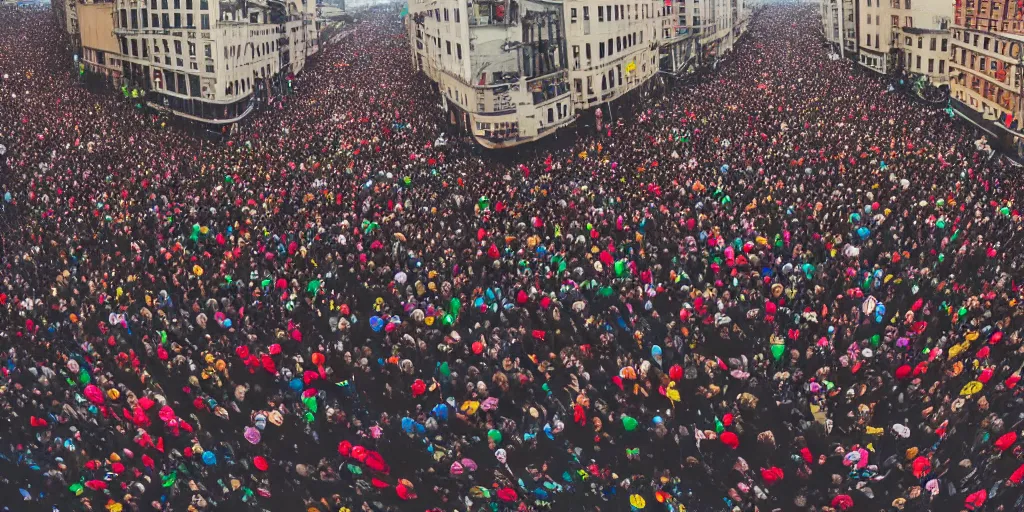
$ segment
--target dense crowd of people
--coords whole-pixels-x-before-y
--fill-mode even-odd
[[[436,107],[436,97],[411,70],[403,24],[391,10],[371,11],[352,37],[322,50],[283,106],[261,109],[226,141],[204,141],[115,95],[93,94],[74,82],[56,23],[44,12],[0,9],[0,185],[3,201],[0,262],[0,503],[7,510],[210,510],[409,511],[669,510],[673,511],[1024,510],[1024,397],[1021,392],[1022,177],[1008,161],[979,150],[973,130],[941,109],[924,108],[843,60],[829,59],[813,6],[774,5],[761,10],[728,61],[702,83],[672,87],[599,131],[583,130],[567,148],[490,155],[457,138]]]

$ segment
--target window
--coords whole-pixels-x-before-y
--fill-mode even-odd
[[[913,43],[912,38],[910,37],[905,37],[905,45],[908,47],[912,47]]]
[[[151,24],[153,28],[159,28],[160,24],[159,23],[159,18],[158,14],[153,13],[155,14],[151,14],[152,20]]]
[[[590,43],[586,43],[585,48],[585,55],[589,63],[592,57],[591,45]]]
[[[189,28],[194,28],[194,18],[193,14],[189,13],[187,14],[186,15],[186,26]]]
[[[449,9],[447,8],[443,9],[444,21],[449,21]]]
[[[990,42],[990,38],[988,37],[984,37],[983,42],[983,49],[987,51],[988,49],[989,51]]]
[[[599,58],[604,58],[605,54],[605,44],[602,40],[602,42],[599,42]],[[589,46],[588,44],[588,48],[589,50]]]
[[[614,51],[613,41],[612,37],[607,40],[607,51],[609,56],[613,55]]]
[[[200,10],[208,10],[209,8],[208,0],[200,0]]]
[[[175,0],[173,1],[174,9],[178,10],[179,8],[180,10],[180,0]]]
[[[462,58],[462,51],[461,44],[457,44],[456,47],[457,53],[457,57],[460,61]]]
[[[917,56],[916,57],[916,69],[920,70],[921,68],[921,56],[919,55]]]
[[[186,5],[185,9],[188,10],[193,10],[193,0],[186,0]]]
[[[162,16],[162,21],[161,26],[166,29],[171,28],[170,19],[170,15],[167,13],[163,13]]]
[[[174,16],[174,28],[180,28],[181,26],[181,14],[179,13],[175,13]]]
[[[576,23],[577,21],[578,13],[578,9],[576,8],[571,8],[570,12],[571,22],[572,23]]]
[[[196,50],[195,43],[191,42],[188,43],[188,47],[189,55],[191,56],[195,56],[196,54]]]
[[[930,43],[929,47],[930,51],[935,51],[937,47],[937,43],[936,39],[933,37],[931,38],[930,39]]]
[[[177,55],[181,55],[182,53],[182,45],[180,40],[175,40],[174,42],[175,54]]]
[[[867,34],[866,37],[866,46],[870,47],[872,39],[871,34]]]
[[[945,72],[945,60],[940,59],[939,64],[938,70],[940,74],[946,73]]]
[[[928,73],[933,73],[934,71],[934,59],[929,57],[928,62]]]
[[[869,13],[867,16],[866,24],[870,25],[872,21],[872,17]]]
[[[209,30],[210,28],[210,19],[209,14],[201,14],[201,29],[205,30]]]
[[[448,55],[452,55],[451,41],[446,41],[446,50]]]
[[[211,44],[208,43],[204,45],[204,54],[206,58],[212,58],[212,48]]]
[[[132,38],[131,42],[132,56],[137,57],[139,56],[138,49],[138,41]]]
[[[944,37],[941,41],[941,51],[943,52],[947,52],[948,45],[948,40]]]
[[[168,0],[161,0],[161,7],[163,10],[167,10],[169,8],[168,5]]]
[[[912,28],[913,26],[912,16],[908,16],[906,17],[905,18],[905,25],[903,26],[907,27]]]
[[[892,15],[891,17],[891,21],[892,27],[898,27],[899,25],[899,16],[897,15]]]
[[[460,22],[460,9],[456,8],[453,13],[455,22],[458,23]]]
[[[911,0],[905,0],[905,8],[909,10],[910,8],[911,10]]]
[[[575,91],[580,94],[582,94],[582,80],[580,79],[575,79],[574,82]]]
[[[880,26],[880,15],[875,15],[875,24]]]
[[[205,68],[207,73],[214,73],[215,71],[214,65],[212,64],[207,64]]]
[[[583,17],[584,21],[586,21],[590,19],[590,17],[589,6],[584,6],[583,9]]]
[[[867,7],[872,7],[872,0],[867,0]]]
[[[604,19],[604,6],[598,6],[597,10],[598,14],[598,21],[603,23]]]
[[[918,37],[917,46],[918,49],[923,49],[923,37]]]

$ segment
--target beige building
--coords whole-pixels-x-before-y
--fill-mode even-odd
[[[78,17],[80,21],[82,54],[80,63],[84,70],[104,76],[115,83],[119,83],[121,72],[120,50],[117,39],[114,35],[114,5],[111,1],[104,3],[82,4],[77,5]]]
[[[79,44],[79,26],[77,8],[78,4],[78,0],[51,0],[50,4],[53,11],[59,22],[64,28],[66,32],[70,37],[72,44],[77,48]]]
[[[187,119],[217,125],[229,124],[242,119],[252,111],[258,101],[266,100],[285,91],[292,78],[304,68],[306,60],[318,50],[318,36],[315,19],[315,0],[248,0],[228,1],[206,0],[115,0],[113,16],[113,31],[118,40],[122,79],[129,88],[145,90],[146,105]]]
[[[911,76],[923,76],[934,85],[948,84],[949,29],[953,14],[953,4],[944,0],[858,0],[859,61],[862,66],[883,74],[905,72]]]

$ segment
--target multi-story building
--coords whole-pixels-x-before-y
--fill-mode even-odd
[[[115,0],[113,22],[114,32],[119,43],[122,79],[128,88],[144,90],[146,105],[197,122],[221,125],[241,120],[252,111],[257,101],[283,91],[294,75],[303,69],[306,59],[318,50],[314,0]]]
[[[106,80],[112,83],[119,83],[121,74],[120,50],[118,41],[114,34],[114,4],[112,0],[107,2],[87,3],[79,3],[76,8],[80,21],[81,47],[82,51],[80,65],[83,72],[87,71],[92,75],[101,76]]]
[[[690,25],[691,20],[687,8],[687,0],[671,0],[665,6],[667,14],[662,20],[662,29],[660,47],[660,70],[671,75],[681,75],[695,68],[697,64],[697,35]],[[689,7],[699,13],[694,6]]]
[[[922,78],[934,86],[946,86],[949,81],[948,61],[949,57],[949,30],[953,13],[952,7],[947,1],[929,0],[891,0],[889,16],[893,34],[895,70],[901,70],[913,78]]]
[[[857,60],[858,38],[857,31],[858,27],[857,0],[821,0],[820,4],[824,35],[827,41],[832,45],[833,51],[841,56]]]
[[[945,0],[857,0],[858,62],[865,67],[884,74],[902,72],[926,77],[932,85],[942,85],[948,81],[944,54],[949,52],[941,49],[944,36],[948,43],[949,22],[952,16],[952,6]]]
[[[565,0],[564,5],[569,14],[566,32],[571,51],[570,72],[573,93],[572,102],[575,109],[584,110],[612,101],[644,84],[659,71],[660,46],[664,33],[663,20],[670,17],[672,6],[660,1],[648,1],[632,4],[621,4],[606,0]]]
[[[441,106],[448,114],[451,122],[467,130],[484,147],[504,147],[539,138],[571,122],[574,117],[570,90],[569,67],[562,7],[560,3],[539,1],[477,0],[466,2],[455,0],[411,0],[409,6],[409,30],[414,65],[435,83],[441,94]],[[582,19],[577,8],[573,23],[591,25],[589,6]],[[578,46],[573,59],[583,62]]]
[[[645,85],[660,71],[675,75],[687,72],[699,63],[704,33],[712,59],[727,51],[744,30],[750,11],[741,0],[647,0],[633,3],[599,0],[410,0],[407,18],[414,67],[436,84],[441,96],[440,108],[448,114],[450,122],[469,132],[479,144],[489,148],[508,147],[540,139],[573,122],[579,112],[606,105]]]
[[[70,37],[70,41],[76,52],[80,43],[79,34],[80,36],[77,8],[78,0],[51,0],[50,4],[53,11],[59,22]]]
[[[994,2],[990,0],[956,0],[951,40],[950,81],[951,106],[958,114],[981,127],[1005,145],[1020,152],[1024,138],[1019,121],[1021,117],[1022,53],[1024,46],[1024,8],[1014,2]]]

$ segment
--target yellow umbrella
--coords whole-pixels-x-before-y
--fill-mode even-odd
[[[961,396],[965,396],[974,394],[982,390],[983,386],[982,382],[976,381],[970,381],[961,389],[960,394]]]
[[[641,509],[645,508],[646,504],[645,499],[641,495],[637,494],[630,495],[630,505],[636,509]]]

